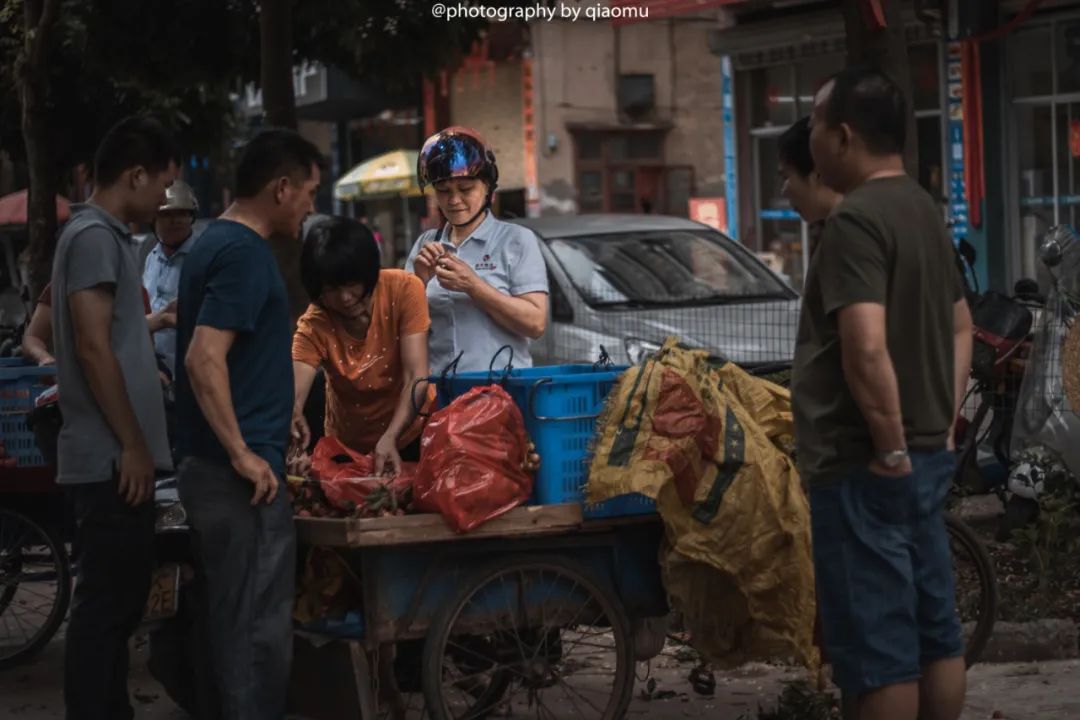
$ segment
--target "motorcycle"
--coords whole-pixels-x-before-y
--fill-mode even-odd
[[[1074,441],[1080,432],[1080,418],[1071,406],[1064,390],[1062,366],[1062,351],[1070,329],[1080,312],[1080,241],[1071,227],[1057,226],[1049,230],[1040,248],[1040,258],[1051,280],[1044,310],[1039,315],[1031,351],[1017,401],[1010,447],[1013,460],[1007,482],[1008,492],[1004,533],[1031,522],[1038,514],[1039,500],[1045,493],[1080,487],[1080,445]]]

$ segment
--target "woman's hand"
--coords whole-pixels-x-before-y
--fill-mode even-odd
[[[402,462],[400,455],[397,448],[396,439],[392,434],[388,433],[382,436],[375,447],[375,475],[380,476],[386,473],[396,475],[400,473]]]
[[[310,429],[302,410],[294,410],[291,426],[291,432],[290,455],[294,455],[306,452],[310,444],[311,438]]]
[[[431,242],[424,245],[413,262],[414,273],[420,278],[425,285],[435,276],[437,261],[445,252],[441,245],[435,242]]]
[[[446,253],[438,258],[436,265],[436,276],[445,290],[470,294],[482,281],[468,264],[453,254]]]
[[[306,452],[289,453],[287,464],[287,473],[294,476],[306,478],[311,468],[311,457]]]

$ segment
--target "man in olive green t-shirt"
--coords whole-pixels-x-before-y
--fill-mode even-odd
[[[811,121],[811,149],[816,167],[827,185],[845,196],[827,221],[806,280],[792,384],[800,469],[810,489],[816,574],[825,649],[850,717],[879,720],[958,719],[965,692],[963,644],[955,609],[953,567],[942,511],[954,468],[950,437],[958,402],[970,366],[971,322],[948,236],[935,203],[904,171],[902,157],[907,109],[902,94],[890,80],[876,71],[855,68],[843,71],[819,91]]]

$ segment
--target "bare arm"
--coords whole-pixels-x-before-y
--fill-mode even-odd
[[[426,384],[415,382],[429,374],[427,336],[425,331],[401,337],[402,377],[404,384],[393,416],[386,431],[378,441],[375,448],[375,474],[382,474],[388,463],[396,474],[401,471],[401,459],[398,449],[398,443],[402,434],[411,424],[417,415],[417,408],[423,406],[427,390]]]
[[[961,409],[961,405],[966,394],[970,375],[973,347],[973,326],[971,313],[966,300],[961,299],[954,304],[953,316],[954,320],[954,347],[955,385],[954,418],[958,416]]]
[[[23,338],[22,349],[23,355],[39,365],[50,365],[55,364],[55,359],[50,351],[52,343],[52,311],[51,306],[40,302],[35,309]]]
[[[427,337],[427,333],[419,333],[401,337],[400,341],[403,367],[402,374],[404,385],[396,410],[386,432],[396,442],[402,434],[412,423],[416,416],[416,409],[423,406],[427,391],[427,385],[423,383],[416,384],[416,380],[427,377],[429,373]]]
[[[231,396],[229,372],[227,364],[227,355],[235,339],[236,332],[197,325],[185,358],[185,365],[197,403],[210,426],[232,461],[249,452],[240,430]]]
[[[875,303],[858,303],[838,310],[838,323],[841,345],[843,373],[852,394],[868,425],[877,452],[887,452],[907,448],[902,416],[897,376],[886,343],[885,307]]]
[[[497,324],[514,334],[534,339],[540,338],[545,332],[548,314],[548,294],[540,292],[516,296],[506,295],[487,283],[480,281],[469,295]]]
[[[279,483],[277,477],[266,461],[248,448],[241,432],[232,400],[227,356],[236,336],[235,331],[219,329],[200,324],[195,330],[185,358],[185,365],[196,400],[206,420],[229,456],[231,464],[238,474],[251,482],[255,487],[252,506],[264,499],[268,504],[276,498]]]
[[[153,490],[154,462],[130,401],[121,369],[110,342],[114,302],[113,285],[100,285],[72,293],[68,298],[74,335],[75,355],[97,404],[111,429],[119,441],[122,449],[120,464],[120,490],[130,504],[137,505],[148,499]]]
[[[305,452],[310,444],[311,434],[303,412],[317,373],[317,368],[306,363],[293,360],[294,378],[294,404],[291,436],[293,445],[291,449],[290,456]]]

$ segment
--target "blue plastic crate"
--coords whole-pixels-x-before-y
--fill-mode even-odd
[[[0,436],[8,456],[15,458],[19,467],[39,467],[47,464],[39,450],[34,433],[28,426],[27,419],[34,406],[35,399],[50,386],[49,380],[57,374],[55,368],[33,366],[25,364],[17,365],[8,361],[0,365]]]
[[[596,421],[612,388],[626,367],[598,368],[590,363],[519,369],[511,370],[505,377],[503,372],[469,372],[440,378],[437,383],[440,406],[444,407],[455,398],[476,387],[501,381],[522,412],[527,430],[541,457],[541,467],[536,476],[532,501],[536,505],[582,502],[584,487],[587,481]],[[610,517],[655,512],[655,504],[644,496],[629,495],[585,508],[586,518]]]

